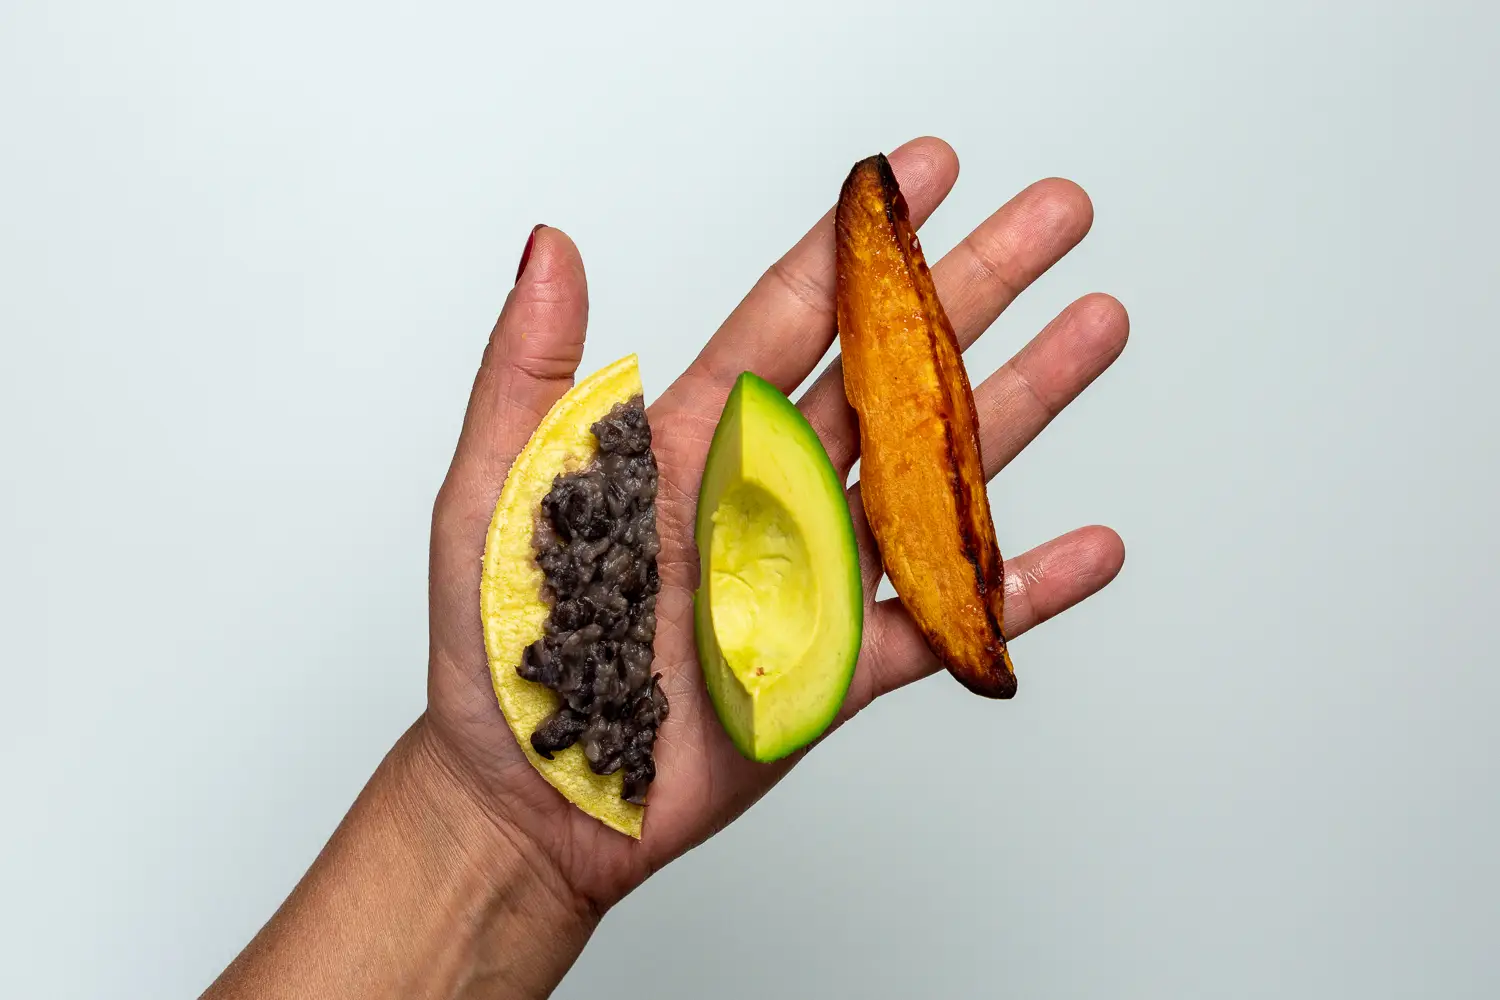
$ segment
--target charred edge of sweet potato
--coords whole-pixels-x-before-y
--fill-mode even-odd
[[[990,584],[981,562],[983,542],[975,536],[969,506],[973,501],[970,486],[957,471],[957,443],[950,423],[944,421],[944,438],[950,465],[955,471],[949,478],[956,481],[955,498],[959,516],[958,521],[962,553],[973,569],[989,632],[999,643],[999,650],[986,650],[992,653],[998,652],[1004,668],[1003,672],[992,669],[976,673],[967,670],[950,672],[969,690],[980,695],[1003,700],[1013,698],[1017,692],[1018,684],[1006,647],[1001,622],[997,618],[990,596]],[[995,583],[999,587],[1000,603],[1003,615],[1003,577]],[[1003,575],[1003,560],[996,559],[999,566]]]
[[[960,472],[960,458],[950,413],[943,413],[943,421],[948,470],[947,479],[955,501],[963,557],[971,565],[989,633],[999,647],[986,650],[1000,661],[984,671],[949,670],[964,686],[976,694],[997,699],[1011,699],[1019,687],[1003,633],[1004,561],[996,543],[987,544],[974,531],[977,516],[991,520],[984,483],[973,484]],[[932,351],[942,369],[948,369],[935,338],[945,335],[954,339],[954,352],[959,353],[951,324],[937,295],[919,240],[911,224],[908,206],[886,156],[879,153],[856,166],[845,186],[861,170],[873,165],[879,178],[886,215],[923,302],[929,305],[928,336],[933,340]],[[969,425],[974,431],[973,447],[976,455],[981,455],[977,412],[966,370],[960,365],[943,373],[962,388],[961,399],[952,402],[968,408]],[[942,649],[943,637],[934,630],[928,637],[930,644]],[[993,550],[993,559],[984,558]]]
[[[883,153],[878,153],[865,162],[872,162],[881,184],[883,202],[887,219],[898,233],[898,239],[903,227],[909,228],[909,210],[887,158]]]

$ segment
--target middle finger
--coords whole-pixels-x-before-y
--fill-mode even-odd
[[[995,212],[932,267],[934,284],[962,350],[971,345],[1021,292],[1081,241],[1091,227],[1093,212],[1088,196],[1078,185],[1062,179],[1046,179],[1029,186]],[[821,437],[836,468],[846,472],[858,455],[857,423],[844,394],[842,362],[836,358],[804,395],[799,405]]]

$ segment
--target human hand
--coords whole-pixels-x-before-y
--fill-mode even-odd
[[[761,278],[683,374],[648,410],[660,476],[657,510],[661,545],[655,664],[672,708],[655,745],[657,767],[641,842],[608,829],[564,799],[530,766],[502,717],[491,686],[480,617],[479,581],[486,530],[509,467],[546,411],[570,387],[582,354],[588,310],[583,264],[573,243],[558,229],[538,228],[489,341],[472,393],[455,457],[435,505],[431,551],[429,708],[421,726],[421,743],[454,775],[503,837],[547,869],[548,878],[591,913],[602,912],[655,871],[738,816],[782,777],[802,754],[774,764],[755,764],[741,757],[722,730],[703,686],[693,644],[692,595],[699,578],[692,533],[697,491],[713,430],[736,376],[749,369],[789,393],[813,371],[834,338],[834,231],[831,212]],[[1083,238],[1093,218],[1085,192],[1065,180],[1035,183],[998,210],[932,268],[937,288],[962,347],[971,344],[1020,292]],[[1002,368],[974,386],[986,475],[993,477],[1122,351],[1129,330],[1125,310],[1109,296],[1091,295],[1074,302]],[[1014,638],[1107,585],[1123,563],[1123,544],[1107,527],[1078,529],[1006,561],[1005,634]],[[837,725],[878,697],[939,669],[899,600],[874,601],[882,567],[853,485],[848,496],[860,545],[866,623],[859,663]],[[957,157],[940,139],[916,139],[889,155],[917,226],[929,216],[957,180]],[[858,457],[858,429],[837,361],[818,377],[799,404],[844,478]]]

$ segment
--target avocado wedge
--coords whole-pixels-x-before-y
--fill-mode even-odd
[[[700,489],[694,536],[700,559],[700,586],[695,596],[695,635],[706,686],[722,725],[743,756],[762,763],[785,757],[817,739],[833,721],[848,690],[861,643],[863,601],[858,552],[844,488],[817,436],[798,409],[772,385],[747,371],[739,377],[728,399],[713,438]]]

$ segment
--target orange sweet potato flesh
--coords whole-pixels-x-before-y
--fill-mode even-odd
[[[857,162],[843,186],[836,213],[837,315],[847,397],[858,414],[861,445],[861,487],[863,504],[889,578],[935,655],[970,691],[992,698],[1012,698],[1017,684],[1003,636],[1003,566],[988,505],[973,396],[953,329],[942,307],[895,178],[884,155]]]

